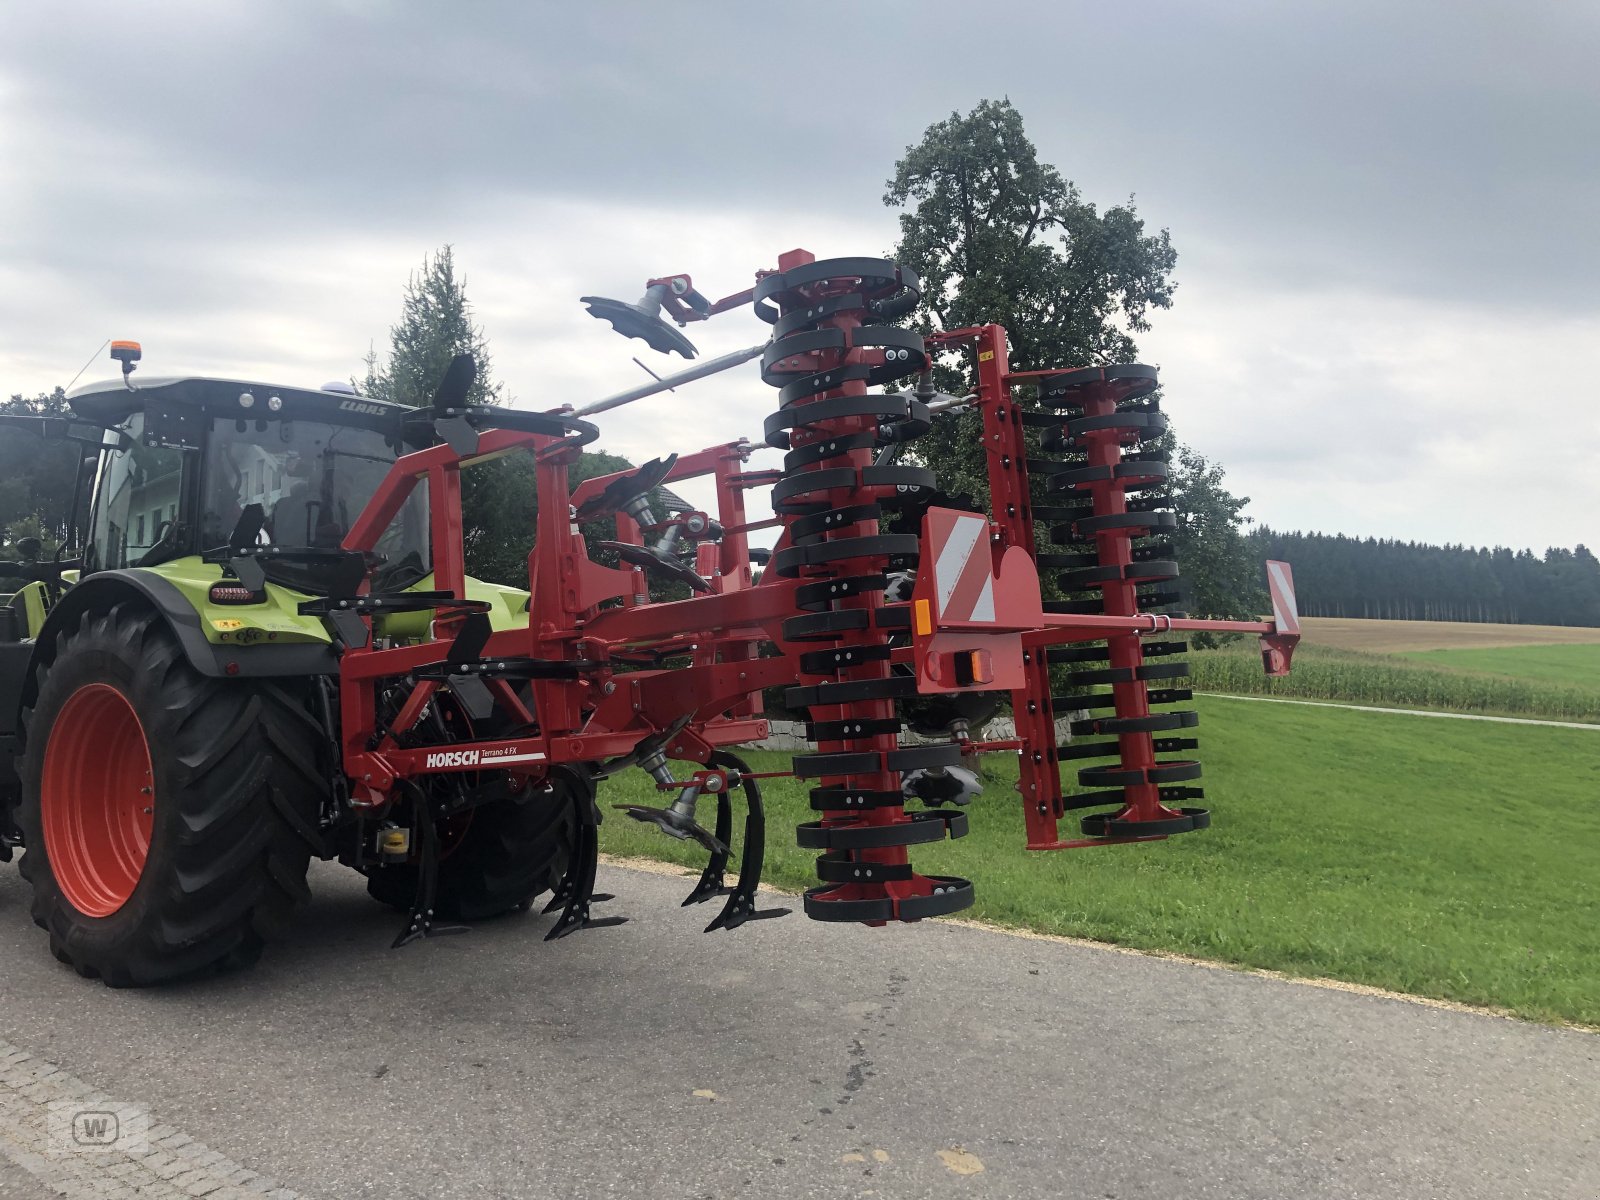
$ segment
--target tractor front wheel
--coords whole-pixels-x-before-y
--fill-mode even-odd
[[[58,959],[112,986],[142,986],[216,967],[253,963],[268,940],[282,933],[293,907],[308,897],[305,879],[327,777],[319,768],[321,737],[304,704],[280,681],[204,677],[190,665],[166,627],[149,611],[125,604],[85,616],[62,636],[28,715],[19,814],[26,847],[20,870],[33,889],[32,912]]]

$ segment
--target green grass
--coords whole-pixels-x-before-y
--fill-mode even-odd
[[[1504,676],[1577,689],[1600,690],[1600,644],[1579,645],[1539,645],[1410,652],[1403,657],[1428,665]]]
[[[1525,1017],[1600,1025],[1600,733],[1422,719],[1394,715],[1213,700],[1198,701],[1212,829],[1159,843],[1029,855],[1025,850],[1013,759],[1000,754],[986,759],[995,776],[972,810],[972,834],[961,841],[911,850],[919,869],[973,878],[978,900],[970,915],[1013,926],[1508,1009]],[[814,883],[810,853],[793,846],[792,825],[813,818],[800,783],[768,780],[768,880],[795,889]],[[601,840],[606,851],[702,865],[704,853],[608,810]],[[602,785],[602,803],[662,803],[641,774],[633,772]],[[757,770],[786,769],[787,754],[752,753]]]
[[[1576,663],[1586,659],[1600,665],[1600,646],[1558,646],[1428,652],[1403,656],[1303,645],[1295,652],[1292,674],[1279,678],[1266,677],[1254,645],[1237,644],[1191,654],[1192,685],[1196,691],[1264,695],[1422,709],[1594,722],[1600,722],[1600,667],[1586,677],[1579,671],[1562,674],[1520,670],[1514,675],[1467,668],[1481,656],[1507,655],[1506,665],[1542,662],[1547,651],[1551,666],[1565,655]]]

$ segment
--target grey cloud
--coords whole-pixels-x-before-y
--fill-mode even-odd
[[[1564,466],[1537,479],[1538,512],[1524,518],[1471,473],[1461,438],[1495,446],[1514,470],[1537,472],[1548,433],[1506,419],[1506,384],[1439,364],[1489,355],[1561,362],[1579,381],[1553,398],[1534,385],[1519,403],[1547,406],[1570,447],[1596,445],[1583,339],[1598,327],[1600,169],[1591,146],[1600,120],[1600,15],[1590,6],[1312,4],[819,3],[782,9],[748,4],[332,4],[281,0],[250,6],[199,4],[6,5],[0,49],[0,390],[32,391],[65,380],[101,336],[146,335],[154,357],[193,368],[314,383],[359,369],[359,353],[395,319],[399,287],[425,251],[455,241],[504,380],[526,401],[593,396],[636,380],[627,351],[575,308],[580,291],[627,293],[648,271],[690,269],[710,292],[734,291],[778,249],[805,243],[824,253],[883,252],[895,234],[880,194],[897,158],[927,125],[984,97],[1011,96],[1041,151],[1102,205],[1134,193],[1148,222],[1170,227],[1180,254],[1178,303],[1144,343],[1163,368],[1180,433],[1223,462],[1269,523],[1474,540],[1591,542],[1597,487]],[[770,399],[752,378],[608,423],[607,440],[634,453],[753,432]],[[736,327],[707,341],[707,353],[759,336]],[[1359,315],[1365,296],[1394,322],[1382,331]],[[1409,367],[1406,344],[1426,339],[1428,352]],[[1338,293],[1324,321],[1316,298]]]
[[[610,199],[675,196],[685,207],[787,205],[803,195],[841,211],[875,207],[896,156],[931,122],[984,96],[1011,95],[1043,152],[1105,203],[1136,191],[1148,216],[1232,270],[1281,282],[1299,272],[1392,289],[1529,305],[1589,305],[1600,253],[1586,226],[1600,196],[1591,138],[1600,121],[1600,15],[1586,7],[1211,4],[1091,5],[820,4],[780,10],[743,4],[368,6],[155,7],[105,33],[41,7],[17,18],[8,67],[46,138],[114,128],[117,145],[87,197],[114,199],[118,159],[158,164],[177,179],[223,190],[232,222],[270,227],[339,215],[373,230],[412,222],[444,207],[458,211],[497,191]],[[38,191],[38,204],[71,208],[82,181]]]

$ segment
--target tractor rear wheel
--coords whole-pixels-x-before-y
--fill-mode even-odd
[[[434,908],[438,917],[448,920],[481,920],[524,907],[558,883],[569,859],[575,829],[572,805],[567,795],[532,785],[525,792],[480,804],[440,826],[441,853]],[[417,892],[418,870],[412,863],[373,867],[368,874],[368,892],[375,900],[401,910],[409,909]]]
[[[33,889],[32,916],[48,933],[53,954],[82,974],[119,987],[151,984],[218,966],[242,966],[256,961],[266,941],[282,934],[293,908],[309,896],[305,879],[326,781],[320,732],[294,689],[283,681],[210,678],[195,671],[158,617],[131,603],[84,615],[76,628],[63,634],[28,714],[19,815],[26,847],[20,870]]]

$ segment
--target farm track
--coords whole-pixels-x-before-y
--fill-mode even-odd
[[[1214,699],[1248,701],[1415,716],[1480,721],[1504,724],[1539,726],[1600,731],[1600,723],[1564,721],[1418,709],[1385,707],[1371,705],[1275,697],[1243,695],[1197,691],[1196,695]]]
[[[293,937],[253,971],[156,991],[114,992],[78,978],[47,955],[14,870],[0,874],[0,1036],[116,1100],[146,1105],[175,1132],[307,1196],[772,1197],[949,1196],[1421,1197],[1591,1196],[1600,1191],[1592,1138],[1600,1112],[1600,1037],[1082,946],[933,923],[886,931],[814,925],[797,916],[709,936],[677,904],[684,880],[606,866],[601,880],[631,924],[543,945],[548,917],[486,923],[467,936],[387,951],[394,916],[369,903],[355,877],[328,867],[314,871],[315,900]],[[0,1147],[16,1144],[16,1129],[0,1129]]]
[[[1403,653],[1429,650],[1559,644],[1600,644],[1600,628],[1463,622],[1407,621],[1345,618],[1302,617],[1303,634],[1306,644],[1375,653]]]

